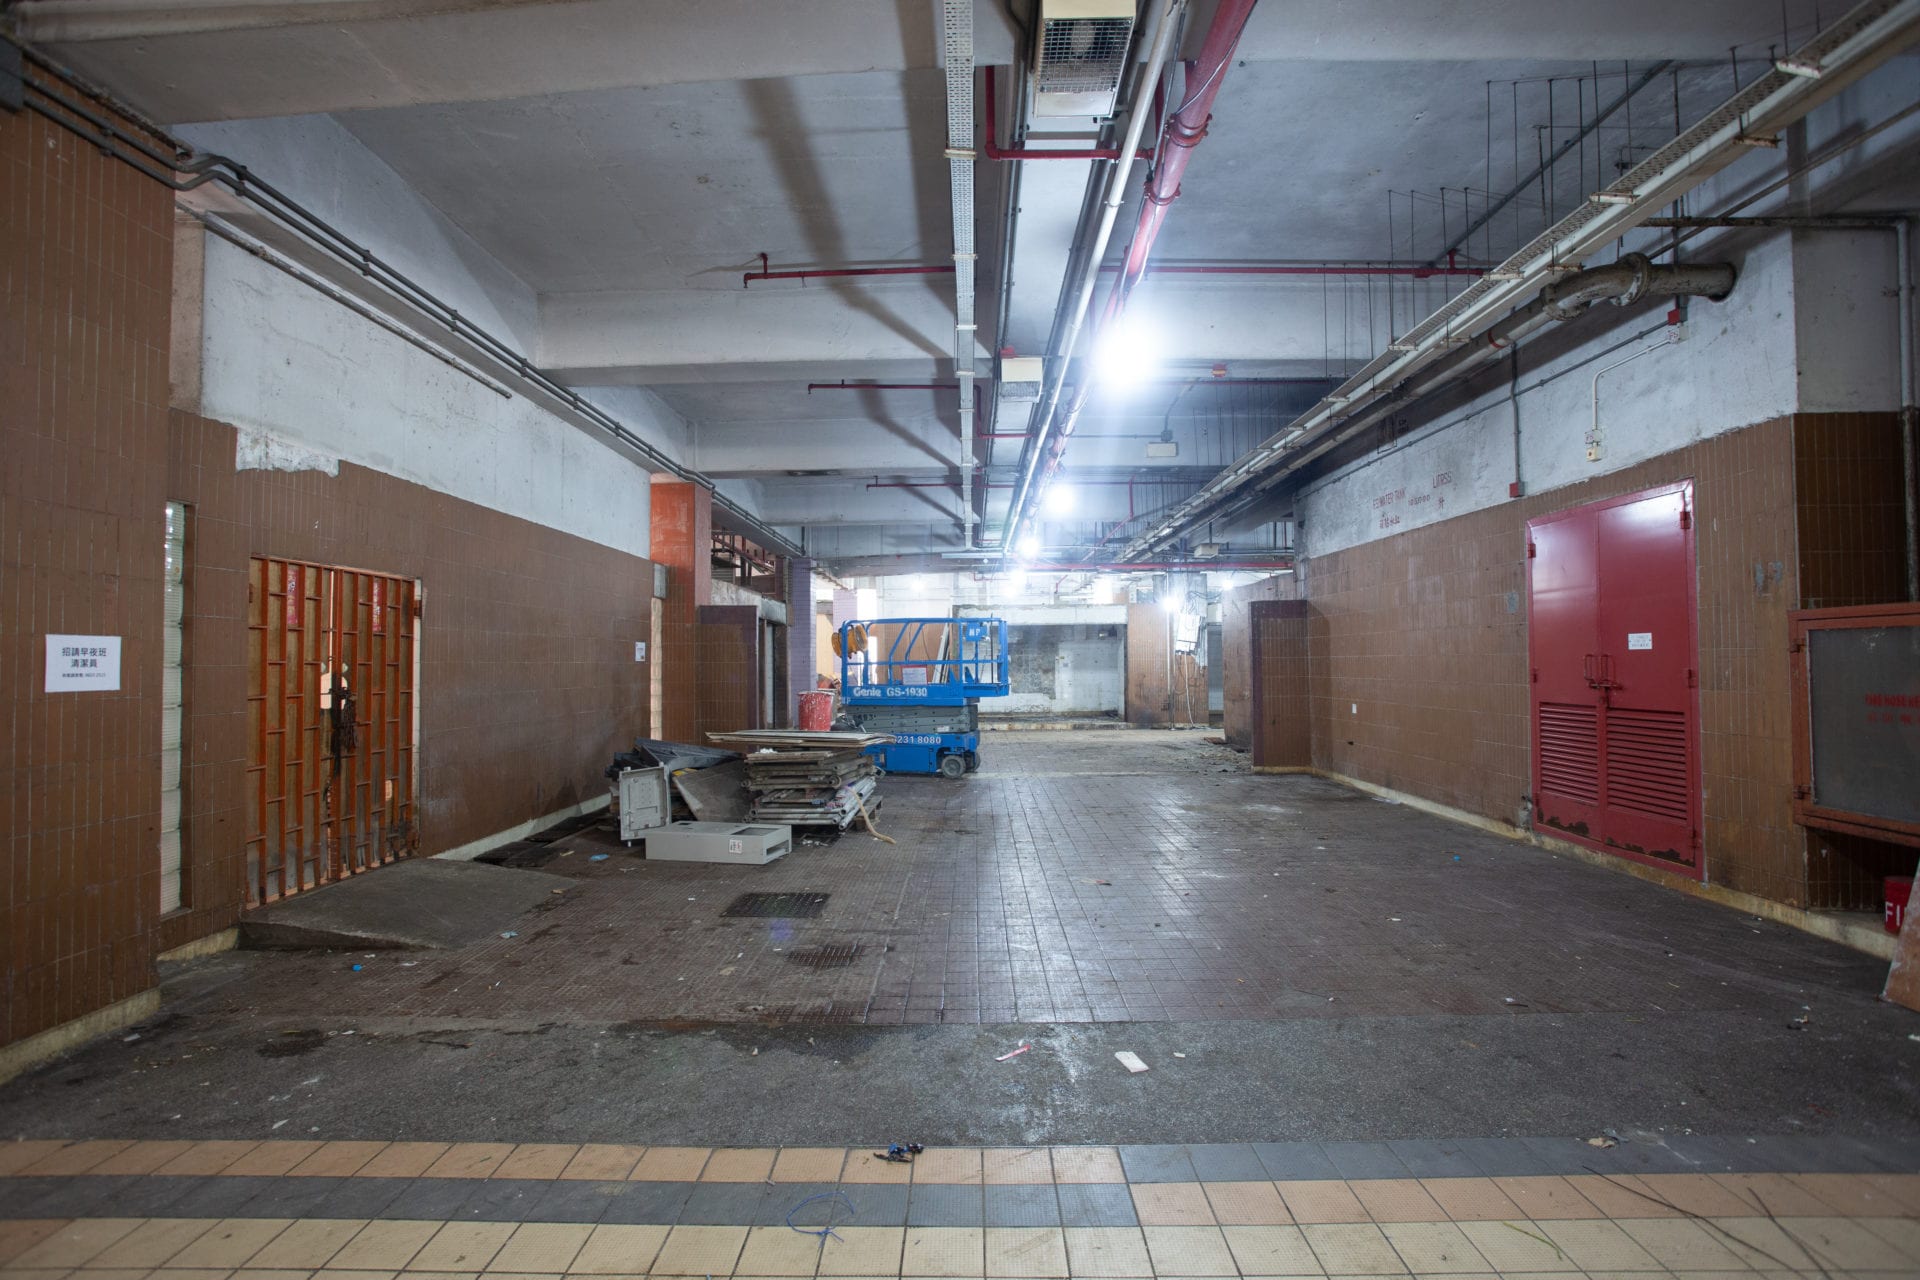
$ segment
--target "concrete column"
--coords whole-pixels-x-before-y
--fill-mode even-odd
[[[663,609],[661,652],[655,660],[665,663],[661,678],[665,699],[661,729],[668,740],[701,743],[697,689],[699,678],[698,609],[711,603],[711,490],[693,483],[656,477],[651,486],[651,559],[668,567],[668,595],[656,605]]]
[[[813,595],[813,560],[804,558],[787,559],[788,582],[786,603],[788,608],[787,724],[798,725],[798,694],[814,687],[816,679],[814,602]]]

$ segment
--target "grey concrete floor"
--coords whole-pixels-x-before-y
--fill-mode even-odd
[[[612,1017],[591,999],[477,1007],[467,1014],[409,1012],[391,987],[352,987],[343,958],[236,952],[180,966],[167,975],[163,1015],[0,1088],[0,1137],[278,1137],[730,1144],[859,1143],[908,1138],[933,1144],[1128,1143],[1623,1135],[1654,1143],[1675,1135],[1810,1135],[1899,1143],[1920,1140],[1920,1019],[1876,1000],[1884,965],[1831,944],[1661,889],[1306,779],[1250,777],[1241,761],[1188,735],[1119,732],[997,735],[988,770],[958,784],[889,778],[893,874],[1006,884],[1008,864],[952,835],[1010,815],[1025,835],[1019,858],[1046,860],[1049,829],[1075,821],[1071,800],[1106,778],[1145,807],[1270,834],[1256,866],[1218,837],[1168,850],[1166,826],[1122,813],[1100,828],[1115,868],[1158,875],[1119,937],[1160,943],[1147,918],[1178,920],[1190,952],[1230,927],[1238,965],[1260,984],[1299,994],[1302,971],[1334,993],[1205,1017],[983,1020],[962,1025]],[[618,873],[582,874],[554,938],[654,901],[643,874]],[[1114,944],[1055,891],[1046,909],[1065,939],[1051,974],[1113,965]],[[551,970],[484,948],[452,955],[477,985]],[[990,894],[1006,922],[1032,909],[1033,885],[1083,881],[1084,848],[1055,871],[1031,867],[1020,902]],[[1291,891],[1228,915],[1252,874]],[[951,936],[916,956],[951,966],[957,953]],[[1433,992],[1435,1000],[1369,999],[1370,988]],[[1111,1055],[1137,1052],[1153,1070],[1129,1076]],[[1186,883],[1214,887],[1183,903]],[[1031,1052],[996,1062],[1025,1040]]]

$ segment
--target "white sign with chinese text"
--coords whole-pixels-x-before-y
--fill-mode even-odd
[[[46,638],[46,692],[116,691],[120,689],[120,676],[122,636],[60,635],[48,634]]]

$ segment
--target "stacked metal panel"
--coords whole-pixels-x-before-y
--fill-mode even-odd
[[[712,734],[712,740],[746,751],[746,787],[753,797],[752,820],[802,826],[832,826],[843,829],[859,817],[863,807],[870,817],[878,812],[881,799],[876,793],[878,773],[875,760],[863,749],[893,741],[888,735],[847,732],[745,731],[733,734]]]

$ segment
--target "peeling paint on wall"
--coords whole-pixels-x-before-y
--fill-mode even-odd
[[[319,471],[331,476],[338,476],[340,459],[263,431],[242,428],[238,430],[235,448],[235,472],[254,470],[289,471]]]

